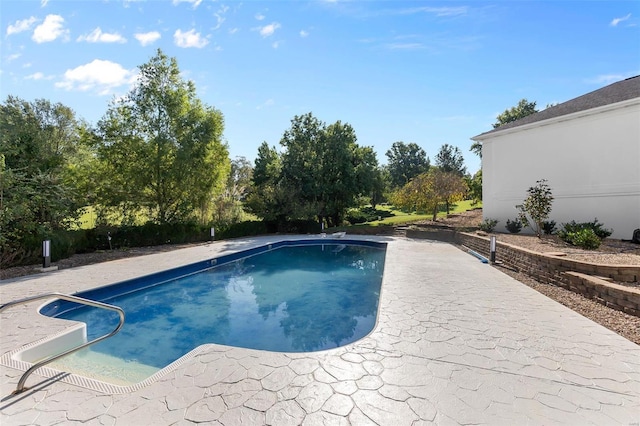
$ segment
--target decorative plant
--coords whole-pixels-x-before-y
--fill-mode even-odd
[[[511,233],[518,233],[521,231],[522,227],[522,223],[519,218],[514,219],[516,220],[510,221],[512,220],[507,220],[506,225],[506,229]]]
[[[593,229],[589,228],[583,228],[576,231],[569,232],[565,234],[563,240],[575,246],[587,249],[596,249],[601,245],[601,240],[596,234]]]
[[[586,222],[578,223],[574,221],[562,224],[563,229],[558,232],[558,236],[567,243],[587,249],[594,249],[599,247],[602,239],[606,238],[612,234],[611,230],[604,228],[604,225],[596,218],[591,222]]]
[[[480,230],[490,233],[494,230],[498,222],[499,221],[494,219],[488,218],[486,218],[479,226]]]
[[[536,182],[535,186],[531,187],[527,190],[528,196],[521,205],[515,206],[519,211],[518,217],[524,226],[530,227],[540,239],[543,226],[543,222],[548,218],[551,211],[553,199],[552,192],[545,178]]]
[[[542,225],[543,230],[545,235],[551,235],[555,233],[556,231],[556,223],[553,219],[548,221],[544,221]]]

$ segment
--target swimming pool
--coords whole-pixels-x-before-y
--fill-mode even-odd
[[[307,240],[303,241],[285,241],[92,290],[77,294],[83,297],[102,301],[122,307],[127,317],[122,331],[115,336],[51,365],[66,370],[91,369],[94,363],[106,364],[103,368],[110,375],[119,373],[110,370],[124,370],[122,381],[132,383],[142,380],[175,361],[200,345],[209,343],[282,352],[305,352],[329,349],[347,344],[366,336],[375,326],[386,244],[351,240]],[[42,307],[41,314],[85,322],[89,339],[111,330],[118,319],[104,312],[63,301],[57,301]]]

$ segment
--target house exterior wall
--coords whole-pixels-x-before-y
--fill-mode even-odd
[[[640,98],[506,130],[474,138],[483,142],[483,217],[500,220],[496,230],[505,230],[506,220],[517,217],[516,205],[521,204],[527,195],[527,189],[541,179],[547,179],[555,199],[550,216],[558,225],[573,220],[580,222],[590,221],[597,217],[606,227],[613,230],[612,238],[631,239],[634,229],[640,228]]]

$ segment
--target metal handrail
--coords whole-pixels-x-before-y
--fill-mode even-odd
[[[117,312],[120,318],[118,326],[111,332],[71,349],[40,361],[27,370],[20,379],[16,389],[12,394],[18,394],[26,390],[24,385],[28,376],[39,368],[56,360],[70,354],[108,338],[118,333],[124,324],[125,318],[125,312],[119,307],[96,301],[76,296],[59,293],[49,293],[41,295],[29,297],[7,303],[0,306],[0,312],[10,307],[21,304],[38,300],[52,298],[56,298],[109,310]]]

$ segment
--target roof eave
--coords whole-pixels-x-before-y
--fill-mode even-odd
[[[503,136],[509,134],[549,125],[564,121],[566,121],[601,113],[610,110],[620,109],[636,105],[640,105],[640,97],[637,97],[623,101],[585,110],[580,111],[531,123],[513,127],[502,130],[499,128],[480,134],[471,138],[472,141],[480,142],[498,136]]]

